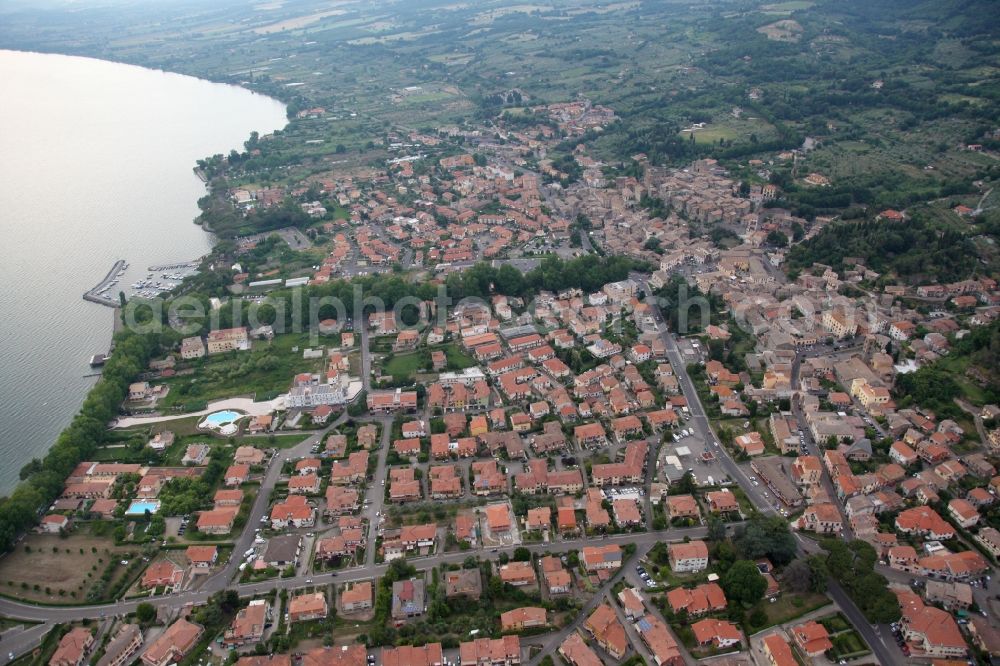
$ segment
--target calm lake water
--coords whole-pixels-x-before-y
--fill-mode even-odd
[[[0,50],[0,313],[0,494],[9,492],[17,482],[19,469],[33,457],[42,457],[63,427],[70,421],[94,381],[87,362],[92,354],[107,352],[112,330],[112,309],[82,300],[82,293],[99,282],[120,257],[131,265],[121,284],[127,285],[145,277],[149,266],[196,259],[208,252],[212,238],[192,222],[198,213],[196,202],[206,191],[191,169],[199,158],[240,148],[252,130],[265,134],[286,125],[284,104],[241,88],[217,84],[190,77],[91,59]]]

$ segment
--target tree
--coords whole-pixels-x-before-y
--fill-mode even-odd
[[[768,557],[775,564],[781,566],[791,562],[795,557],[797,548],[794,538],[789,530],[787,522],[780,516],[765,516],[759,514],[751,517],[742,533],[736,540],[737,546],[742,556],[747,559],[755,559],[761,557]]]
[[[675,489],[676,494],[693,494],[697,489],[697,483],[692,472],[686,472],[676,484]]]
[[[513,560],[523,562],[530,561],[531,557],[531,553],[527,548],[522,546],[515,549],[513,553]]]
[[[865,542],[857,540],[847,543],[837,539],[826,539],[820,544],[827,553],[824,563],[830,578],[840,582],[868,620],[874,623],[885,623],[894,621],[900,617],[900,610],[894,594],[888,590],[886,578],[874,571],[877,555],[873,547]]]
[[[811,585],[812,571],[808,562],[804,559],[797,559],[790,563],[784,571],[782,577],[783,581],[791,591],[801,593],[808,591]]]
[[[788,236],[779,230],[772,230],[766,237],[765,242],[769,245],[781,248],[788,246]]]
[[[727,528],[725,522],[717,515],[713,514],[709,516],[707,523],[707,538],[712,541],[722,541],[726,536]]]
[[[149,623],[156,619],[156,609],[151,603],[143,602],[136,607],[136,618],[142,623]]]
[[[761,627],[768,623],[768,616],[765,610],[762,607],[758,606],[749,614],[748,623],[754,627]]]
[[[749,606],[760,600],[763,596],[767,588],[767,583],[754,562],[747,560],[738,560],[721,576],[721,585],[729,600],[739,602]]]

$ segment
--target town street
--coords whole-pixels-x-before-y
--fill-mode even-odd
[[[231,559],[196,590],[94,606],[39,606],[0,597],[0,614],[8,618],[40,621],[44,624],[9,632],[11,641],[4,643],[15,656],[36,646],[53,623],[85,619],[99,619],[133,612],[140,602],[148,602],[169,614],[176,614],[183,606],[204,603],[213,593],[233,588],[243,598],[278,590],[292,590],[305,587],[376,579],[385,573],[389,564],[376,564],[376,539],[383,512],[392,421],[390,416],[375,417],[382,427],[377,468],[365,494],[370,503],[361,513],[369,521],[364,565],[340,571],[279,578],[253,583],[232,583],[239,575],[240,554],[252,545],[256,532],[269,508],[272,492],[279,480],[285,463],[309,455],[313,447],[321,445],[326,435],[347,419],[346,412],[327,427],[291,448],[276,451],[269,462],[244,529],[235,542]],[[529,663],[536,666],[543,655],[552,654],[569,633],[579,627],[596,606],[601,603],[614,583],[626,576],[630,565],[642,557],[656,543],[681,541],[687,538],[705,538],[708,528],[694,527],[592,537],[522,545],[534,554],[557,553],[610,543],[635,544],[637,553],[623,561],[623,566],[599,588],[571,622],[560,631],[531,638],[533,644],[541,643],[543,650]],[[661,312],[654,304],[652,312],[690,411],[690,426],[715,454],[719,465],[739,486],[758,510],[769,516],[777,513],[769,500],[719,444],[682,357],[675,336],[668,331]],[[902,655],[896,646],[883,643],[878,628],[873,629],[836,582],[830,580],[830,594],[857,628],[883,664],[902,664]],[[423,572],[448,564],[461,564],[469,555],[478,555],[481,559],[494,560],[502,553],[510,556],[516,547],[510,546],[473,552],[459,551],[407,558],[407,562]],[[357,322],[361,326],[362,378],[366,391],[371,387],[371,354],[368,350],[368,332],[363,322]],[[648,501],[651,476],[655,474],[656,446],[652,446],[647,464],[648,473],[644,485]],[[796,534],[797,543],[804,552],[818,552],[815,542]],[[646,504],[647,525],[652,512]]]

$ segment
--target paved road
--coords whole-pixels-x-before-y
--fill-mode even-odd
[[[219,410],[232,409],[240,410],[252,416],[258,416],[272,413],[278,407],[283,405],[284,399],[280,397],[269,401],[256,402],[251,398],[231,398],[212,402],[204,409],[199,411],[180,414],[139,417],[124,417],[115,421],[113,428],[119,429],[130,428],[136,426],[188,418],[195,416],[206,415]]]
[[[362,356],[361,370],[363,386],[366,392],[371,391],[372,361],[372,356],[370,350],[370,339],[368,323],[365,319],[354,323],[355,330],[360,331],[360,345]]]
[[[859,609],[834,579],[829,579],[828,584],[829,593],[872,648],[881,665],[905,664],[902,653],[891,639],[887,645],[869,623]],[[699,433],[707,441],[718,441],[715,437],[679,352],[674,336],[667,331],[661,313],[656,305],[652,303],[654,316],[661,327],[661,335],[666,344],[668,356],[687,399],[692,421]],[[717,451],[721,465],[740,486],[758,509],[765,513],[776,513],[770,503],[760,495],[761,491],[753,485],[728,454],[722,446]],[[820,552],[819,547],[809,539],[795,534],[800,553]],[[648,293],[648,284],[643,283]]]
[[[797,353],[793,361],[792,367],[791,384],[793,388],[793,395],[791,401],[792,413],[802,434],[808,453],[823,461],[823,449],[814,439],[809,429],[801,406],[799,393],[794,388],[799,385],[799,378],[802,358],[802,354]],[[821,469],[821,482],[828,497],[837,498],[838,496],[828,469],[824,463]],[[833,502],[841,518],[842,530],[842,535],[845,540],[850,540],[854,538],[850,523],[840,502]]]
[[[867,643],[882,666],[904,666],[907,662],[902,653],[891,637],[887,627],[874,626],[870,624],[858,608],[843,590],[836,581],[831,578],[828,582],[828,594],[838,605]],[[882,639],[889,635],[888,644]]]
[[[224,589],[234,589],[243,597],[269,592],[275,589],[294,589],[306,586],[366,580],[382,575],[387,568],[386,564],[375,564],[375,538],[384,499],[385,464],[391,433],[391,417],[378,418],[383,426],[378,467],[369,491],[370,506],[363,511],[370,523],[365,566],[342,571],[283,578],[248,584],[232,584],[240,561],[239,555],[249,547],[254,538],[255,530],[268,509],[271,492],[279,478],[284,462],[305,456],[333,428],[342,423],[347,415],[343,415],[328,427],[292,448],[278,451],[270,462],[244,531],[236,541],[233,558],[197,590],[142,600],[173,612],[188,604],[203,603],[212,593]],[[667,331],[661,313],[654,305],[653,311],[667,349],[667,353],[687,400],[691,418],[690,425],[717,455],[720,466],[736,481],[757,508],[768,515],[776,513],[768,500],[718,442],[678,349],[676,338]],[[89,618],[98,619],[135,611],[138,600],[86,607],[43,607],[0,598],[0,614],[9,617],[53,623]],[[607,543],[636,544],[638,554],[645,554],[655,543],[705,537],[706,527],[694,527],[524,545],[532,553],[559,552]],[[883,664],[901,664],[899,649],[887,647],[835,581],[830,581],[830,593],[872,647]],[[588,602],[570,625],[559,632],[543,636],[544,650],[530,663],[535,666],[543,654],[551,654],[570,632],[576,629],[600,602],[613,584],[625,576],[634,558],[629,558],[622,567]],[[459,564],[472,553],[489,560],[501,552],[512,553],[514,545],[488,551],[441,553],[407,560],[416,568],[424,571],[446,564]],[[363,322],[356,322],[361,331],[363,383],[370,390],[371,366],[367,328]],[[39,641],[46,625],[39,625],[14,637],[16,644],[27,650]],[[797,535],[797,541],[805,552],[815,551],[815,544]],[[656,470],[654,463],[649,466],[651,475]]]
[[[376,539],[380,522],[384,519],[385,485],[387,481],[388,471],[387,458],[390,446],[390,441],[393,419],[387,416],[378,418],[382,428],[378,455],[378,464],[371,483],[366,491],[366,499],[371,499],[371,505],[362,513],[368,521],[368,533],[365,552],[365,567],[371,567],[375,564],[376,544]]]
[[[138,604],[145,601],[174,611],[188,604],[202,603],[217,589],[234,589],[242,596],[246,597],[276,589],[293,589],[314,585],[365,580],[382,575],[387,568],[386,563],[334,572],[273,579],[256,583],[244,583],[209,589],[205,586],[195,591],[186,591],[176,594],[91,606],[38,606],[4,598],[0,599],[0,615],[10,618],[40,621],[62,622],[87,618],[102,618],[134,611]],[[590,538],[521,545],[534,553],[556,553],[609,543],[633,544],[650,547],[659,542],[704,538],[707,531],[703,526],[680,529],[669,529],[660,531],[611,535],[600,538]],[[428,570],[444,564],[459,564],[470,555],[477,555],[482,559],[496,559],[501,552],[511,555],[516,547],[512,545],[489,551],[459,551],[406,559],[419,570]]]
[[[719,465],[741,488],[758,510],[766,514],[776,514],[776,511],[760,486],[755,486],[743,470],[736,463],[723,446],[717,445],[719,441],[712,429],[694,385],[688,373],[674,335],[667,331],[667,326],[659,309],[655,304],[651,303],[653,316],[657,323],[660,335],[666,346],[668,359],[677,377],[684,396],[687,400],[690,417],[689,424],[706,444],[706,449],[714,451]]]
[[[38,646],[54,625],[50,623],[43,623],[35,625],[23,625],[9,629],[1,634],[2,638],[0,642],[1,663],[7,663],[34,649]]]
[[[529,666],[537,666],[545,655],[555,655],[559,646],[570,634],[578,629],[597,606],[603,602],[607,593],[618,581],[622,579],[632,564],[652,547],[653,543],[642,543],[642,545],[637,544],[636,553],[630,558],[624,559],[621,568],[602,585],[581,609],[573,621],[560,630],[546,635],[541,650],[534,658],[529,661]]]
[[[239,573],[238,568],[243,560],[242,555],[252,546],[256,535],[255,530],[261,527],[263,517],[267,515],[270,505],[272,492],[281,476],[281,471],[285,462],[300,459],[310,454],[313,447],[322,443],[327,434],[346,420],[346,412],[323,429],[291,448],[277,450],[270,460],[242,534],[236,540],[229,560],[224,567],[210,576],[202,585],[200,589],[209,592],[213,592],[226,589]]]

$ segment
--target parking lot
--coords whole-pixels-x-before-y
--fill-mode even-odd
[[[686,428],[682,422],[680,429],[675,434],[669,435],[660,450],[659,469],[660,480],[669,483],[679,479],[690,470],[699,485],[714,485],[728,480],[728,475],[717,467],[717,457],[720,453],[718,443],[714,440],[710,443],[705,442],[692,428]]]

